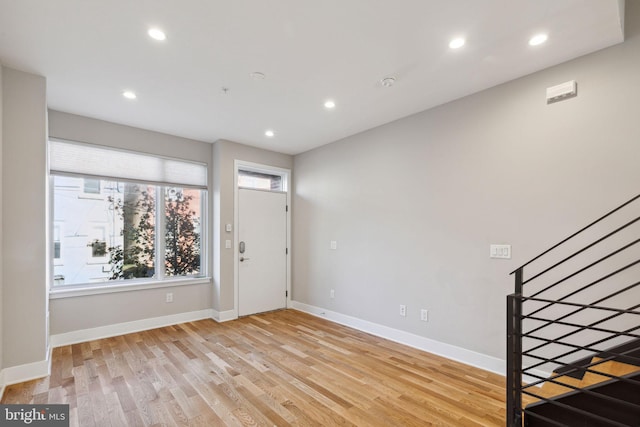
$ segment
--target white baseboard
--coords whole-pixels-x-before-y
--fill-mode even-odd
[[[51,358],[52,348],[50,347],[47,352],[47,358],[44,360],[5,368],[0,371],[0,400],[2,399],[6,386],[36,379],[48,376],[51,372]]]
[[[535,377],[530,375],[524,374],[522,375],[522,379],[525,384],[531,384],[539,382],[535,387],[541,387],[544,385],[544,381],[540,383],[542,377],[543,378],[547,378],[552,377],[553,373],[540,370],[536,369],[533,369],[529,371],[532,375],[536,375]]]
[[[134,321],[58,334],[50,336],[50,348],[46,360],[6,368],[0,371],[0,400],[4,393],[6,386],[48,376],[51,371],[51,352],[54,347],[73,344],[147,330],[187,322],[205,319],[214,317],[214,311],[210,309],[202,310]]]
[[[399,343],[505,376],[506,368],[504,360],[389,327],[292,300],[290,307],[294,309]],[[54,335],[50,337],[51,348],[83,342],[172,325],[209,318],[222,322],[237,319],[237,312],[233,310],[218,312],[212,309],[202,310],[117,324]],[[51,349],[47,360],[6,368],[0,371],[0,400],[3,395],[5,386],[50,375]],[[544,377],[549,377],[549,372],[534,372]]]
[[[4,370],[0,370],[0,401],[1,401],[4,395],[5,387],[4,374]]]
[[[296,301],[292,301],[292,308],[365,332],[396,342],[450,359],[504,376],[506,371],[506,364],[505,360],[427,338],[407,332],[353,317]]]
[[[219,312],[213,309],[213,313],[212,318],[218,322],[220,322],[219,323],[237,319],[238,318],[238,314],[236,310],[231,310]]]
[[[50,336],[50,343],[52,347],[57,347],[126,334],[167,326],[209,318],[214,318],[214,313],[212,309],[206,309],[204,310],[194,311],[159,317],[144,319],[99,327],[68,332]]]

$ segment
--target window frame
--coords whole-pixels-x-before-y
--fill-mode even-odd
[[[143,182],[125,178],[107,177],[48,171],[49,191],[49,219],[50,231],[48,235],[48,244],[51,248],[49,259],[50,271],[48,285],[50,299],[128,291],[210,283],[211,279],[210,274],[209,250],[210,243],[208,225],[209,209],[208,179],[206,187],[198,187],[182,184]],[[60,285],[56,284],[55,267],[62,265],[60,258],[54,258],[55,250],[54,229],[57,228],[59,235],[62,231],[61,223],[55,220],[54,183],[55,176],[66,176],[85,179],[112,180],[123,182],[134,182],[153,185],[159,194],[163,194],[166,187],[192,188],[200,191],[200,273],[181,276],[169,276],[165,275],[164,255],[164,220],[160,223],[156,222],[156,256],[154,260],[154,266],[158,273],[152,278],[137,278],[122,280],[107,280],[103,282],[92,282]],[[164,196],[160,199],[156,197],[156,219],[164,218],[161,212],[165,205]],[[86,197],[83,183],[80,189],[79,198],[94,198],[95,194]],[[186,163],[203,164],[194,161],[174,159]],[[157,257],[159,249],[163,251],[163,258]],[[89,262],[102,259],[89,256]],[[152,157],[167,158],[144,153],[140,153]],[[59,237],[62,259],[62,238]],[[112,149],[107,146],[98,146],[104,149]],[[88,247],[90,256],[93,248]],[[67,141],[51,138],[51,140]]]

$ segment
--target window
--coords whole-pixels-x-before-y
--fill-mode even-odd
[[[61,257],[61,251],[60,230],[60,225],[54,225],[53,232],[54,232],[53,239],[53,255],[54,259],[56,262],[60,261]]]
[[[283,187],[283,180],[281,175],[273,175],[265,173],[240,169],[238,172],[238,187],[256,189],[271,191],[286,191]]]
[[[83,178],[84,186],[84,192],[88,194],[100,194],[100,180],[96,179],[92,179],[86,178],[84,180]]]
[[[164,274],[168,276],[179,276],[191,274],[197,274],[200,270],[200,243],[202,234],[201,227],[201,215],[202,197],[199,190],[184,188],[170,187],[165,189],[164,206],[163,214],[165,227],[164,237],[165,259],[164,263],[165,267]]]
[[[105,257],[107,253],[106,241],[94,240],[90,245],[92,249],[91,252],[91,256],[94,258],[100,257]]]
[[[89,235],[89,242],[87,246],[90,248],[90,257],[92,258],[92,262],[98,262],[103,261],[107,255],[106,232],[107,227],[107,223],[101,225],[97,225],[93,227]],[[101,182],[98,179],[98,189]],[[96,260],[97,257],[101,260]]]
[[[206,213],[206,165],[112,150],[62,141],[50,141],[53,206],[53,221],[64,224],[66,232],[62,237],[54,225],[54,257],[53,288],[96,283],[102,285],[156,281],[189,277],[203,277],[206,273],[206,266],[202,263],[205,239],[204,220]],[[157,170],[145,181],[130,178],[130,174],[139,175],[140,171],[121,171],[118,162],[128,162],[127,155],[142,158],[151,169],[169,165],[160,175]],[[79,173],[87,162],[84,157],[91,154],[100,157],[100,163],[117,162],[107,170],[94,170],[101,175],[122,175],[108,178],[96,178]],[[65,248],[64,264],[55,262],[61,246]],[[69,155],[81,157],[80,166],[74,166],[69,160]],[[190,166],[199,177],[190,176],[188,172]],[[93,197],[83,197],[88,192]],[[181,172],[172,174],[171,170]]]

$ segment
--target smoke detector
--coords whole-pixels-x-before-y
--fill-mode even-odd
[[[386,77],[381,80],[381,83],[383,87],[390,87],[394,85],[396,81],[397,80],[393,77]]]

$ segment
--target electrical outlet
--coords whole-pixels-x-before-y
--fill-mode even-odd
[[[420,313],[420,317],[421,321],[428,322],[428,310],[426,309],[422,309]]]
[[[170,293],[166,293],[166,303],[172,303],[173,301],[173,293],[169,292]]]
[[[406,316],[407,312],[406,311],[406,305],[400,305],[400,315],[402,316]]]
[[[336,290],[332,289],[330,291],[330,298],[333,299],[335,298],[335,291]]]

